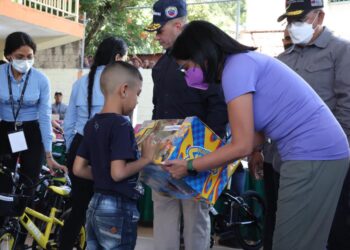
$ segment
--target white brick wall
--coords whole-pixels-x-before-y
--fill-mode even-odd
[[[137,121],[134,120],[134,124],[141,123],[145,120],[150,120],[152,117],[153,103],[152,105],[153,87],[153,81],[151,75],[151,69],[140,69],[141,73],[143,77],[143,85],[141,94],[139,98],[139,103],[137,107],[136,112]]]
[[[41,71],[50,79],[51,83],[52,98],[52,102],[54,101],[53,96],[56,91],[63,92],[63,102],[68,104],[71,91],[72,85],[78,78],[80,70],[78,69],[38,69]],[[153,83],[150,69],[140,69],[141,73],[143,77],[143,85],[142,92],[139,98],[139,103],[135,111],[134,120],[134,124],[141,123],[145,120],[151,119],[153,106],[152,102],[153,88]],[[88,74],[89,70],[84,68],[83,74]]]
[[[60,46],[48,49],[37,51],[35,61],[35,66],[39,68],[52,69],[58,68],[63,69],[74,69],[80,66],[81,42],[77,41],[78,42],[69,43],[65,45]]]

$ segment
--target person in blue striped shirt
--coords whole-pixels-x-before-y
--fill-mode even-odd
[[[43,73],[32,67],[34,63],[34,55],[36,51],[36,45],[28,34],[21,32],[14,32],[7,36],[4,50],[4,54],[8,62],[0,65],[0,155],[2,159],[2,163],[10,169],[14,169],[19,159],[21,167],[19,171],[23,174],[19,181],[31,185],[37,181],[39,176],[40,170],[45,158],[48,166],[52,169],[59,169],[66,170],[65,166],[58,164],[52,157],[52,132],[51,121],[50,84],[49,80]],[[4,175],[0,175],[0,192],[11,193],[13,185],[10,177]],[[31,189],[26,191],[28,195],[32,194],[35,190]],[[2,223],[3,218],[0,218],[0,226]]]
[[[77,177],[72,174],[72,169],[78,148],[82,140],[85,123],[103,108],[104,101],[104,97],[100,89],[100,77],[105,65],[115,61],[126,60],[128,48],[126,43],[121,39],[110,37],[103,40],[98,47],[89,74],[82,77],[74,83],[64,121],[64,129],[66,140],[66,145],[68,149],[67,165],[72,179],[72,210],[69,217],[65,222],[60,242],[60,249],[65,250],[72,249],[81,227],[84,223],[86,210],[93,193],[93,185],[92,181]]]

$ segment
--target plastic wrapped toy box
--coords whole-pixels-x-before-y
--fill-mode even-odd
[[[153,189],[166,195],[182,199],[188,199],[203,200],[210,204],[214,204],[223,190],[231,176],[238,166],[239,161],[209,171],[201,172],[196,176],[187,176],[180,180],[173,179],[169,173],[164,170],[158,165],[165,160],[180,159],[193,159],[209,153],[224,145],[223,141],[197,117],[189,117],[184,120],[161,120],[147,121],[135,128],[136,140],[139,146],[144,139],[152,133],[155,135],[155,139],[158,141],[154,163],[145,167],[141,174],[141,180]]]

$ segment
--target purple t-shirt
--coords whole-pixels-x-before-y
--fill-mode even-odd
[[[285,65],[274,58],[255,52],[249,52],[229,56],[226,61],[222,77],[222,84],[227,104],[237,97],[247,93],[253,93],[254,125],[256,131],[263,132],[266,136],[276,142],[283,161],[292,160],[334,160],[349,157],[349,147],[346,136],[341,127],[329,109],[312,88],[298,75]]]

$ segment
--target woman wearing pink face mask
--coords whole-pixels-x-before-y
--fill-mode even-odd
[[[264,138],[270,138],[276,142],[282,161],[280,176],[279,198],[277,206],[276,225],[273,241],[273,249],[284,250],[288,249],[311,250],[325,249],[332,221],[344,179],[348,169],[349,159],[349,146],[343,130],[327,106],[305,81],[285,65],[274,58],[255,52],[253,48],[240,44],[214,25],[204,21],[193,21],[188,25],[177,39],[173,47],[172,54],[186,71],[186,78],[190,86],[196,78],[195,84],[215,82],[222,85],[227,105],[232,137],[231,143],[203,157],[192,160],[176,160],[168,162],[165,167],[174,178],[181,178],[189,173],[206,171],[223,165],[249,155],[264,143]]]
[[[36,51],[36,46],[32,39],[28,34],[21,32],[14,32],[6,38],[4,54],[8,62],[0,66],[0,153],[1,161],[4,165],[13,170],[19,158],[21,166],[20,171],[32,181],[29,181],[21,176],[20,181],[30,185],[38,180],[39,173],[45,157],[47,163],[50,168],[65,170],[65,166],[58,164],[52,157],[51,148],[52,150],[50,88],[50,84],[48,78],[42,73],[32,67],[34,63],[34,55]],[[11,193],[12,187],[12,183],[10,178],[0,174],[0,192],[7,193]],[[35,190],[27,190],[29,195]]]

